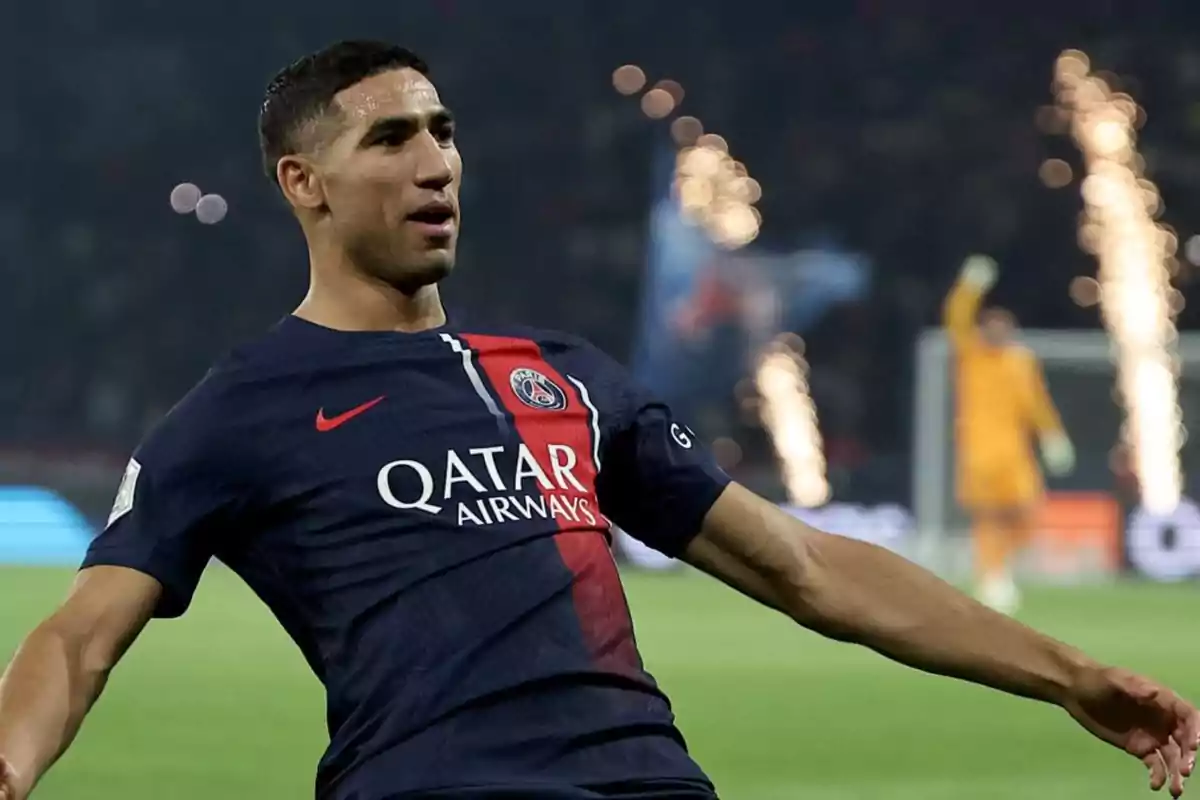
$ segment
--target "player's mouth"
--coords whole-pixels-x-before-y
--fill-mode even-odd
[[[451,204],[441,201],[436,201],[425,205],[406,216],[406,220],[416,226],[426,236],[435,238],[442,237],[448,237],[453,233],[456,217],[454,208]]]

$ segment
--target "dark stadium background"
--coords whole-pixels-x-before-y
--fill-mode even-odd
[[[622,358],[630,353],[643,263],[652,143],[663,130],[612,89],[610,72],[624,62],[639,63],[652,78],[673,77],[688,90],[682,107],[725,136],[764,186],[762,242],[786,245],[824,234],[870,256],[878,267],[871,297],[828,318],[808,340],[815,374],[838,373],[855,398],[818,409],[828,438],[855,442],[853,471],[892,475],[871,483],[897,500],[906,492],[912,336],[936,320],[942,295],[962,256],[978,249],[992,254],[1020,278],[1002,281],[998,298],[1031,327],[1096,327],[1095,312],[1075,307],[1065,291],[1072,276],[1094,273],[1094,263],[1075,244],[1078,192],[1046,190],[1036,168],[1048,154],[1079,163],[1069,139],[1042,134],[1033,122],[1038,106],[1049,103],[1052,61],[1064,46],[1085,47],[1099,66],[1120,76],[1150,114],[1141,149],[1166,201],[1166,217],[1185,237],[1200,224],[1200,49],[1195,40],[1200,14],[1186,3],[1131,2],[963,4],[950,2],[686,3],[428,0],[414,3],[174,4],[51,0],[10,7],[0,38],[8,63],[0,142],[6,185],[0,204],[5,289],[0,293],[5,379],[0,385],[0,441],[9,447],[124,453],[225,348],[271,324],[302,296],[307,269],[301,238],[258,166],[255,119],[264,83],[277,66],[318,45],[343,36],[383,36],[410,43],[430,60],[443,93],[459,114],[467,169],[462,266],[446,289],[449,301],[472,315],[575,330]],[[228,223],[206,228],[168,212],[170,187],[186,179],[225,196],[232,206]],[[1181,328],[1195,325],[1195,306],[1184,312]]]
[[[1038,108],[1050,104],[1053,61],[1065,47],[1081,48],[1148,112],[1138,145],[1181,242],[1200,232],[1200,6],[1180,0],[972,3],[947,0],[821,0],[814,2],[462,0],[319,3],[46,0],[9,4],[0,14],[0,369],[0,485],[52,487],[95,522],[105,516],[130,449],[222,352],[282,317],[303,297],[308,266],[300,232],[260,169],[255,124],[262,90],[274,69],[339,37],[391,38],[428,59],[444,100],[455,109],[466,167],[461,260],[444,293],[455,315],[481,321],[515,321],[578,332],[625,361],[634,354],[647,264],[649,206],[658,193],[653,161],[668,127],[613,90],[612,70],[630,62],[686,88],[681,109],[722,135],[763,188],[761,247],[784,251],[821,241],[870,260],[870,292],[833,308],[803,337],[835,501],[865,509],[912,505],[914,341],[937,322],[944,294],[967,253],[989,252],[1005,270],[995,296],[1031,328],[1100,330],[1097,313],[1068,297],[1070,280],[1097,268],[1077,242],[1078,184],[1052,191],[1037,176],[1045,158],[1064,158],[1079,175],[1080,157],[1070,139],[1039,127]],[[681,577],[632,575],[630,589],[651,666],[677,696],[682,728],[733,798],[1138,797],[1138,774],[1045,713],[957,686],[944,686],[790,632],[740,601]],[[322,738],[319,697],[295,655],[227,574],[217,572],[192,619],[153,633],[42,797],[303,797]],[[1101,586],[1044,589],[1030,596],[1030,620],[1197,692],[1193,585],[1154,586],[1134,579]],[[743,449],[732,474],[779,501],[786,499],[768,441],[754,419],[729,402],[694,423],[702,438],[732,437]],[[0,660],[61,592],[70,570],[0,569]],[[167,195],[184,180],[227,198],[230,216],[215,226],[172,213]],[[1114,416],[1103,380],[1062,386],[1064,415],[1089,420],[1089,397]],[[1182,331],[1200,327],[1194,268],[1181,258]],[[1095,489],[1118,483],[1095,458],[1084,467]],[[1099,432],[1079,450],[1105,454],[1111,443]],[[913,736],[912,714],[928,727],[928,748]],[[158,693],[151,701],[128,688],[134,680]]]

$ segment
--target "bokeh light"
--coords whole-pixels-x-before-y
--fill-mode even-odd
[[[699,138],[704,132],[702,123],[695,117],[686,115],[678,117],[672,121],[670,130],[674,141],[680,147],[687,147],[694,146]]]
[[[682,149],[678,155],[675,179],[675,192],[683,212],[688,219],[701,226],[715,243],[727,249],[735,249],[746,245],[756,238],[761,226],[761,215],[751,205],[760,193],[749,177],[739,177],[733,161],[727,152],[707,146],[698,145]],[[709,139],[705,134],[698,141]]]
[[[720,135],[713,133],[706,133],[698,138],[696,146],[708,148],[727,154],[729,150],[728,142]]]
[[[1187,240],[1184,251],[1186,260],[1194,266],[1200,266],[1200,235],[1193,235]]]
[[[1067,50],[1056,61],[1054,88],[1059,106],[1069,117],[1071,134],[1083,155],[1087,174],[1080,186],[1085,205],[1079,232],[1080,247],[1097,257],[1099,268],[1094,287],[1078,278],[1071,286],[1071,296],[1080,303],[1094,297],[1114,345],[1118,371],[1117,394],[1125,410],[1123,442],[1131,452],[1145,507],[1153,513],[1170,513],[1178,504],[1183,486],[1179,455],[1185,433],[1178,401],[1175,316],[1182,307],[1182,296],[1170,284],[1171,274],[1179,268],[1175,259],[1178,237],[1169,228],[1154,221],[1164,208],[1156,185],[1142,177],[1144,162],[1136,150],[1136,129],[1145,115],[1130,96],[1113,90],[1111,80],[1090,72],[1089,58],[1078,50]]]
[[[680,105],[683,101],[685,94],[683,87],[679,82],[669,79],[659,80],[655,85],[655,89],[660,89],[668,93],[671,97],[675,106]]]
[[[228,202],[219,194],[209,194],[201,197],[196,206],[195,211],[198,220],[203,224],[212,225],[221,222],[225,217],[228,211]]]
[[[1071,168],[1067,162],[1061,159],[1051,158],[1045,160],[1039,168],[1039,177],[1048,188],[1062,188],[1068,185],[1073,177]]]
[[[662,119],[669,115],[675,108],[675,100],[666,90],[659,88],[653,88],[644,94],[641,99],[641,107],[644,114],[653,119]]]
[[[1076,304],[1082,307],[1091,307],[1096,305],[1100,302],[1101,288],[1099,282],[1094,278],[1086,276],[1079,276],[1072,280],[1069,287],[1069,295]]]
[[[646,77],[644,71],[638,66],[630,64],[619,67],[613,72],[612,81],[615,89],[620,93],[626,95],[633,95],[640,91],[646,84]]]
[[[194,212],[202,196],[202,190],[193,183],[181,183],[172,190],[169,199],[172,208],[177,214],[185,215]]]
[[[694,116],[680,116],[671,121],[671,136],[678,147],[673,187],[675,196],[685,217],[690,221],[701,226],[713,242],[726,249],[739,249],[757,238],[762,224],[762,214],[752,206],[762,198],[761,185],[750,176],[747,165],[731,158],[728,141],[718,134],[704,131],[703,123]],[[666,118],[676,111],[685,94],[683,86],[672,79],[662,79],[640,97],[640,107],[645,115],[654,119]],[[635,94],[646,85],[645,73],[635,65],[625,65],[614,70],[613,83],[618,92],[628,95]]]

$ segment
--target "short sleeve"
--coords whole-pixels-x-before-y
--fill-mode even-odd
[[[235,481],[227,463],[230,458],[201,418],[178,407],[136,450],[125,471],[106,528],[92,541],[81,568],[103,565],[127,567],[154,577],[165,589],[155,615],[159,617],[178,617],[187,609],[207,563],[217,551],[221,537],[226,536],[243,503],[244,491]]]
[[[705,516],[730,481],[694,432],[675,416],[667,405],[634,383],[625,370],[596,350],[598,385],[602,388],[607,414],[602,413],[601,466],[596,483],[601,512],[636,539],[669,556],[678,557],[699,532]]]

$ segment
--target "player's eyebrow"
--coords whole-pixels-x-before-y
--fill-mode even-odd
[[[367,148],[373,146],[385,137],[408,139],[424,127],[439,129],[454,123],[454,114],[446,107],[438,107],[422,114],[412,114],[394,115],[375,120],[360,140],[359,148]]]

